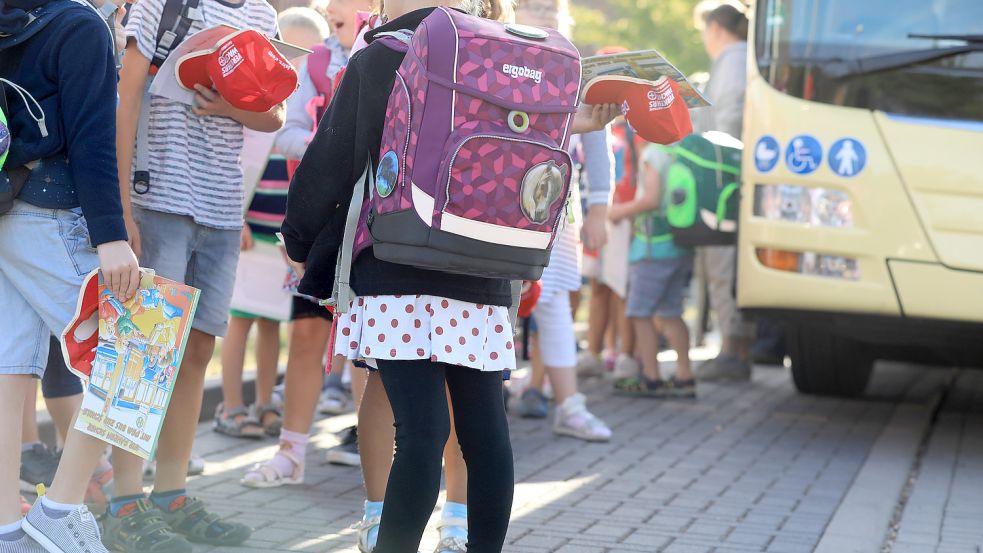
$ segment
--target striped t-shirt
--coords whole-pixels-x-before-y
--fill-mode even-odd
[[[148,149],[148,169],[150,173],[150,189],[145,194],[131,193],[132,203],[142,208],[192,217],[198,224],[219,229],[240,229],[243,224],[243,177],[239,162],[243,141],[243,126],[231,118],[211,116],[199,117],[193,113],[192,106],[152,95],[149,112]],[[253,28],[271,37],[277,34],[276,11],[264,0],[245,0],[235,3],[218,0],[202,0],[199,6],[203,19],[194,22],[188,34],[223,24],[238,28]],[[132,5],[126,29],[126,38],[135,40],[139,50],[147,59],[152,59],[165,0],[141,0]]]

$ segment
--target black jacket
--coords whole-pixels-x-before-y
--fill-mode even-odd
[[[290,184],[286,217],[281,229],[290,259],[307,263],[307,270],[299,289],[299,293],[326,299],[331,293],[337,254],[343,237],[347,212],[354,188],[370,155],[373,167],[377,166],[389,96],[404,55],[374,41],[378,33],[403,29],[414,30],[435,8],[426,8],[406,14],[367,34],[368,46],[350,59],[342,81]],[[427,270],[377,260],[369,248],[359,255],[352,267],[352,287],[358,295],[426,294],[482,304],[508,306],[512,303],[508,280],[472,277]]]

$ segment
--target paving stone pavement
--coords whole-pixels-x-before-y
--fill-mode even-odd
[[[963,371],[959,376],[946,398],[909,487],[909,494],[900,515],[894,539],[887,549],[892,553],[980,553],[983,549],[983,435],[980,431],[983,426],[983,371]]]
[[[666,553],[811,552],[876,440],[900,402],[923,402],[936,385],[915,385],[923,372],[890,367],[879,371],[865,400],[818,398],[796,394],[785,369],[755,369],[753,382],[721,385],[700,384],[698,401],[666,401],[618,398],[609,394],[609,384],[595,379],[583,385],[593,411],[612,426],[615,438],[608,444],[591,444],[552,435],[546,421],[511,420],[517,482],[512,521],[505,551],[573,553],[636,552]],[[354,532],[347,527],[359,518],[363,497],[359,470],[322,464],[325,450],[338,442],[333,434],[354,423],[352,414],[318,421],[308,456],[307,485],[267,490],[248,490],[237,483],[244,469],[274,453],[275,442],[244,442],[215,434],[203,423],[195,449],[209,461],[206,474],[190,483],[191,492],[208,501],[213,509],[252,525],[257,530],[245,547],[215,549],[224,552],[287,551],[354,552]],[[952,543],[964,535],[969,516],[952,516],[938,528]],[[967,462],[983,456],[983,441],[978,436],[964,448]],[[432,552],[437,537],[431,526],[420,548]],[[981,490],[978,471],[959,483]],[[952,495],[951,501],[977,503],[967,491]]]

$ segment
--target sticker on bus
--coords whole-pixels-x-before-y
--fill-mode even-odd
[[[801,134],[792,138],[787,147],[785,153],[785,161],[788,169],[794,173],[802,175],[810,174],[819,168],[822,162],[822,157],[823,153],[822,146],[816,138],[810,135]]]
[[[835,141],[830,148],[828,158],[828,162],[831,170],[840,177],[852,177],[858,174],[864,169],[866,162],[866,149],[858,139],[847,137]]]
[[[754,153],[754,161],[756,169],[760,173],[767,173],[773,170],[777,166],[780,156],[780,145],[775,137],[768,135],[764,135],[758,139],[755,146]]]

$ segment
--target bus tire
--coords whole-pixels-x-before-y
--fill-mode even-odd
[[[860,342],[832,334],[818,326],[804,325],[790,325],[787,329],[787,345],[791,363],[791,369],[794,385],[800,393],[830,396],[851,397],[862,395],[870,379],[874,363],[874,359],[866,345]]]

